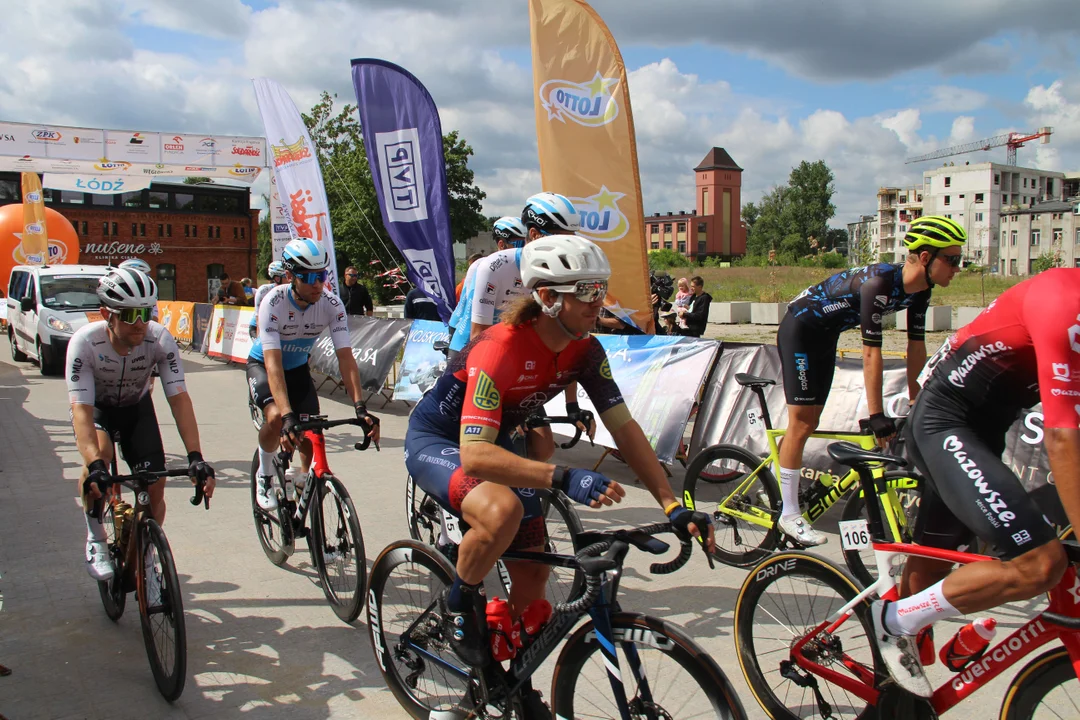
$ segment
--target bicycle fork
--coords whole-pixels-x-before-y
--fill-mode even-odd
[[[594,632],[601,651],[611,687],[621,717],[627,720],[633,717],[645,717],[651,720],[658,720],[659,716],[655,712],[651,691],[637,648],[632,641],[621,643],[628,662],[629,668],[637,687],[633,711],[627,701],[625,687],[615,646],[614,632],[611,621],[612,607],[605,603],[592,606],[589,612],[594,624]]]

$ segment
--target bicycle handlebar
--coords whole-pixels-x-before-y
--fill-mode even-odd
[[[354,444],[354,449],[363,451],[367,449],[371,442],[368,425],[358,418],[348,418],[336,420],[329,420],[324,416],[316,416],[297,424],[295,428],[297,432],[320,431],[346,425],[352,425],[361,429],[363,440]],[[375,421],[375,426],[379,426],[379,419],[371,415]],[[379,449],[378,443],[375,449]]]
[[[577,421],[567,416],[558,416],[552,417],[536,415],[532,415],[527,418],[523,424],[528,429],[532,429],[542,427],[547,427],[553,424],[567,424],[574,427],[575,433],[573,437],[570,441],[558,444],[563,449],[569,449],[575,446],[581,438],[583,432],[582,428]],[[586,420],[593,422],[591,411],[583,410],[581,421],[584,425]],[[590,445],[595,446],[592,438],[589,437]]]
[[[105,481],[95,481],[102,493],[102,497],[95,501],[88,515],[95,519],[101,519],[101,512],[107,490],[114,485],[123,485],[131,487],[131,483],[149,479],[155,482],[159,479],[170,477],[189,477],[189,472],[187,468],[174,468],[161,471],[143,471],[128,475],[116,475]],[[204,486],[204,481],[198,481],[195,487],[194,494],[190,501],[193,506],[203,503],[208,510],[210,498],[205,495]],[[87,492],[88,479],[84,484],[83,492]]]

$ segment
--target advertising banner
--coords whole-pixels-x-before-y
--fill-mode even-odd
[[[609,309],[649,334],[653,329],[641,192],[636,145],[625,66],[613,36],[596,12],[583,0],[529,0],[538,151],[544,190],[567,195],[580,214],[581,235],[599,243],[614,269],[610,280]]]
[[[25,172],[21,174],[21,186],[23,201],[23,224],[22,247],[27,259],[27,264],[36,265],[46,265],[48,261],[48,234],[46,225],[45,208],[41,183],[37,173]]]
[[[209,329],[213,314],[214,306],[207,303],[194,303],[192,337],[190,344],[191,348],[205,354],[208,349]]]
[[[7,290],[11,271],[14,266],[28,264],[29,260],[23,244],[24,226],[23,205],[18,203],[0,206],[0,289]],[[80,259],[79,237],[70,221],[52,208],[46,207],[45,212],[46,221],[45,225],[49,235],[48,244],[49,259],[48,265],[53,266],[61,264],[78,264]]]
[[[442,352],[434,348],[434,343],[438,341],[449,342],[449,331],[447,326],[440,322],[425,320],[414,320],[408,333],[397,382],[393,394],[394,400],[418,401],[426,391],[430,389],[445,370],[447,358]]]
[[[455,271],[441,125],[437,108],[424,86],[408,71],[392,63],[374,59],[353,59],[352,65],[353,80],[365,145],[384,225],[406,260],[408,279],[435,301],[442,321],[448,321],[455,305]]]
[[[181,133],[169,133],[100,129],[20,123],[0,122],[0,156],[80,163],[90,164],[81,168],[90,170],[96,163],[100,170],[118,171],[112,164],[148,166],[188,166],[199,171],[190,174],[205,175],[204,168],[254,168],[254,173],[238,173],[237,177],[257,176],[259,170],[269,165],[264,138]],[[57,166],[51,166],[58,172],[69,171]]]
[[[167,301],[158,301],[158,317],[160,324],[166,327],[179,344],[191,344],[193,339],[195,302]]]
[[[277,186],[282,199],[287,202],[289,222],[296,237],[317,240],[323,243],[329,253],[331,261],[325,286],[333,292],[337,291],[337,266],[327,198],[316,151],[302,118],[291,98],[281,85],[267,78],[255,78],[254,83],[256,98],[269,144]]]
[[[718,341],[679,337],[639,335],[635,336],[598,335],[606,352],[612,375],[619,386],[631,414],[643,429],[661,462],[669,464],[673,462],[694,402],[720,348]],[[545,409],[549,416],[565,416],[565,397],[562,393],[546,402]],[[595,442],[614,449],[615,442],[598,418]],[[596,412],[584,389],[578,386],[578,403],[583,408]],[[565,425],[555,425],[553,432],[569,435],[574,433]]]
[[[269,203],[273,260],[280,261],[285,247],[291,239],[294,233],[290,226],[290,217],[288,209],[282,202],[279,193],[276,175],[271,167],[270,176],[270,198]]]
[[[149,188],[153,179],[149,176],[142,177],[136,176],[110,176],[102,174],[79,174],[45,173],[42,183],[44,187],[51,189],[87,192],[98,194],[117,194],[138,191]]]
[[[252,340],[249,334],[249,325],[254,309],[250,307],[240,307],[225,305],[216,305],[212,315],[207,355],[214,357],[245,363],[251,348]]]
[[[352,315],[348,319],[352,353],[358,364],[363,390],[374,392],[382,388],[403,344],[412,320],[391,320],[364,316]],[[310,368],[339,381],[341,377],[334,346],[328,330],[325,330],[311,350]]]

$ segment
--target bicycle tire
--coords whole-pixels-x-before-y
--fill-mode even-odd
[[[711,705],[716,717],[726,720],[740,720],[747,717],[736,692],[716,662],[679,627],[660,619],[636,613],[619,612],[613,615],[611,621],[613,636],[619,648],[633,644],[642,654],[658,651],[667,654],[697,683],[705,700]],[[609,694],[610,708],[600,706],[588,696],[590,690],[610,693],[602,653],[598,668],[605,677],[578,685],[578,681],[590,657],[600,650],[593,623],[589,621],[570,636],[556,662],[551,689],[553,715],[569,718],[583,717],[583,704],[591,708],[589,716],[618,717],[617,707]],[[620,661],[620,670],[634,717],[676,717],[663,707],[662,699],[655,697],[647,707],[637,697],[642,678],[627,670],[625,654]],[[703,703],[694,701],[687,693],[687,683],[674,684],[666,673],[662,684],[655,677],[649,683],[652,693],[667,690],[674,693],[671,702],[676,702],[681,709],[692,703],[699,713],[703,713]],[[651,663],[643,657],[642,669]],[[642,704],[636,711],[633,705],[635,701]],[[637,680],[637,687],[628,687]]]
[[[751,569],[739,591],[734,612],[735,642],[741,669],[755,699],[773,720],[794,720],[805,717],[816,717],[817,709],[812,691],[797,686],[783,676],[775,689],[763,671],[759,658],[768,655],[779,671],[781,662],[791,658],[784,648],[790,648],[794,638],[801,637],[855,597],[860,591],[855,580],[848,573],[821,557],[801,551],[785,551],[772,556]],[[756,612],[769,586],[794,577],[807,578],[835,592],[840,601],[815,618],[806,617],[823,598],[817,591],[809,602],[780,603],[772,599],[772,608],[764,607],[760,618]],[[869,604],[865,602],[856,609],[856,617],[842,625],[843,637],[838,633],[839,648],[846,655],[853,652],[851,645],[864,639],[875,676],[887,676],[872,640],[873,632],[869,624]],[[866,704],[856,696],[849,695],[852,707],[849,713],[832,717],[869,719],[876,717],[877,709]],[[777,649],[759,648],[755,636],[755,627],[762,633],[779,622]],[[840,709],[832,685],[817,677],[822,694],[832,703],[834,713]],[[837,660],[827,654],[835,649],[819,646],[822,650],[817,659],[824,665],[835,665]],[[790,698],[793,694],[803,701],[798,710],[790,710]],[[797,623],[788,616],[789,607],[798,611]],[[866,653],[860,645],[857,649],[866,668]],[[797,628],[782,626],[785,619]],[[784,692],[776,692],[782,683],[786,684]]]
[[[904,471],[884,472],[884,480],[894,486],[901,503],[906,524],[901,528],[902,538],[892,540],[899,542],[910,542],[921,497],[921,489],[913,489],[895,488],[896,483],[889,481],[906,480],[914,480],[921,485],[922,479]],[[876,571],[875,558],[872,548],[861,550],[843,550],[845,563],[854,577],[865,587],[875,580],[871,567]],[[855,490],[850,493],[842,513],[842,522],[860,519],[868,520],[865,504],[861,491]],[[902,564],[897,566],[897,573],[902,569]],[[913,498],[910,503],[907,498]]]
[[[434,547],[439,536],[440,517],[437,503],[418,487],[410,474],[406,480],[406,509],[409,534],[412,539],[429,544]],[[434,502],[434,507],[429,506]]]
[[[98,581],[99,594],[107,617],[115,623],[123,615],[126,604],[126,593],[124,589],[124,578],[126,570],[124,566],[124,559],[119,549],[115,531],[115,524],[114,505],[110,502],[104,502],[103,506],[101,522],[105,529],[108,542],[108,548],[113,564],[114,572],[113,577],[105,581]]]
[[[369,638],[383,679],[401,706],[415,719],[426,720],[432,711],[457,702],[467,689],[466,680],[460,679],[460,687],[437,695],[432,692],[416,693],[421,683],[433,690],[438,681],[432,679],[430,687],[424,675],[432,667],[437,674],[442,669],[435,663],[425,663],[424,658],[400,642],[401,634],[425,611],[439,593],[453,582],[456,573],[445,556],[425,544],[412,540],[402,540],[387,546],[379,555],[372,567],[367,608]],[[432,624],[417,623],[418,629],[431,628],[431,634],[419,639],[426,649],[443,657],[456,666],[462,666],[461,661],[440,637],[438,620],[434,618]],[[402,584],[403,588],[415,589],[417,593],[410,592],[405,611],[394,611],[397,606],[388,603],[388,584],[402,566],[412,577]],[[447,672],[442,670],[442,681],[446,685]],[[389,623],[393,620],[399,620],[392,628]],[[420,577],[421,568],[428,578]],[[414,663],[411,668],[403,663]],[[395,588],[395,594],[404,594]]]
[[[290,543],[288,539],[291,533],[291,524],[286,530],[286,525],[292,521],[282,511],[282,505],[279,497],[279,508],[275,511],[265,511],[259,507],[257,499],[257,489],[259,461],[259,451],[255,450],[250,475],[250,491],[254,525],[260,545],[270,562],[276,566],[282,566],[290,555],[285,548]],[[279,541],[274,540],[274,529],[276,525]]]
[[[1040,717],[1036,712],[1047,696],[1057,688],[1078,682],[1076,673],[1067,649],[1061,645],[1039,655],[1021,669],[1011,682],[1003,700],[1000,712],[1000,720],[1028,720]],[[1074,716],[1080,694],[1080,683],[1073,690],[1073,700],[1068,704],[1072,706],[1064,716],[1051,709],[1048,714],[1041,717],[1061,717]]]
[[[366,557],[362,533],[352,499],[344,485],[333,475],[325,474],[319,482],[310,512],[310,523],[311,533],[309,537],[318,573],[326,597],[336,615],[346,623],[351,623],[358,617],[364,604],[367,579]],[[341,558],[347,558],[351,552],[356,570],[352,579],[347,579],[338,590],[330,576],[326,554],[328,550],[337,553],[332,559],[336,567]],[[332,496],[337,527],[332,537],[327,535],[326,520],[328,516],[324,511],[323,502],[327,496]],[[349,586],[350,594],[345,594],[345,585]]]
[[[144,642],[153,675],[160,693],[170,704],[182,694],[186,678],[186,632],[181,591],[170,547],[163,531],[154,519],[146,518],[139,525],[140,540],[136,548],[138,569],[137,591]],[[161,567],[161,594],[160,603],[152,607],[148,604],[145,558],[147,549],[153,546]],[[158,642],[154,636],[153,616],[161,616],[165,619],[157,625],[172,635],[172,647],[162,648],[164,653],[158,651]]]
[[[708,447],[699,452],[690,463],[685,475],[683,489],[684,505],[705,512],[713,518],[716,538],[715,559],[732,566],[745,567],[759,561],[777,548],[781,534],[775,523],[781,509],[779,486],[769,467],[762,467],[755,482],[728,504],[740,510],[763,512],[771,516],[772,524],[768,529],[736,519],[718,511],[719,504],[732,496],[733,492],[726,490],[762,464],[763,459],[743,448],[725,443]],[[698,484],[699,478],[705,470],[718,461],[728,461],[729,467],[735,466],[723,482],[714,479]]]

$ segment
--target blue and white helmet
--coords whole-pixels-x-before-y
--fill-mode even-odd
[[[273,261],[268,265],[267,276],[271,279],[285,276],[287,272],[286,268],[281,261]]]
[[[493,233],[496,239],[510,240],[523,239],[527,237],[527,230],[523,223],[516,217],[507,216],[501,218],[494,223],[493,229]]]
[[[534,227],[543,234],[575,234],[580,228],[580,221],[578,213],[571,202],[565,197],[555,193],[543,192],[532,196],[527,201],[522,213],[521,220],[525,227],[530,229]]]
[[[102,305],[109,308],[118,309],[155,307],[157,302],[157,285],[148,275],[137,270],[125,268],[116,268],[104,275],[99,280],[97,294]]]
[[[136,270],[147,275],[151,275],[151,268],[149,264],[143,260],[136,258],[129,258],[118,265],[119,268]]]
[[[283,251],[281,263],[286,270],[294,273],[324,270],[329,266],[330,262],[329,254],[323,244],[315,240],[304,238],[298,238],[289,242]]]

